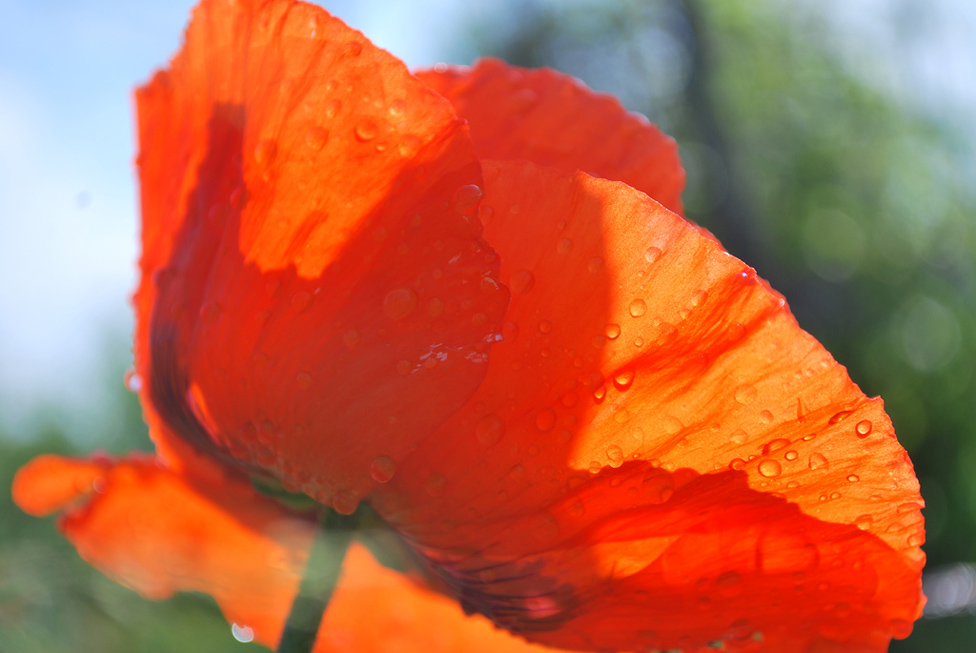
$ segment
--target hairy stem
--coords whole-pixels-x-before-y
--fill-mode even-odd
[[[342,515],[330,509],[325,509],[321,517],[320,529],[313,542],[299,591],[293,603],[276,653],[312,653],[322,619],[338,580],[344,557],[358,521],[356,515]]]

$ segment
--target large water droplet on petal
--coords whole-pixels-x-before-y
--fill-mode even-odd
[[[253,629],[245,625],[234,623],[231,628],[233,637],[238,641],[244,643],[251,643],[254,639],[254,633]]]
[[[756,399],[758,393],[755,387],[749,384],[745,384],[736,388],[734,392],[734,397],[737,402],[745,405]]]
[[[546,408],[538,413],[536,419],[536,425],[539,430],[545,432],[550,431],[555,425],[557,418],[555,411],[550,408]]]
[[[295,311],[300,313],[306,310],[311,303],[312,297],[310,293],[306,291],[298,291],[292,298],[292,306]]]
[[[529,292],[534,285],[535,279],[533,273],[525,269],[520,269],[513,274],[509,282],[510,287],[513,293],[518,294],[525,294]]]
[[[305,135],[305,141],[307,146],[314,151],[318,151],[325,145],[328,140],[329,135],[328,131],[321,127],[316,126],[308,129]]]
[[[371,478],[379,483],[386,483],[392,479],[396,471],[396,462],[388,456],[382,455],[378,455],[371,464],[370,471]]]
[[[254,160],[259,166],[266,167],[270,165],[275,159],[277,152],[277,143],[273,140],[263,140],[256,145],[254,152]]]
[[[332,500],[332,506],[335,511],[344,515],[350,515],[355,512],[358,505],[358,501],[355,495],[350,490],[343,490],[336,493]]]
[[[125,373],[123,381],[124,381],[125,386],[130,392],[137,393],[141,391],[143,384],[142,376],[138,374],[134,368],[129,368]]]
[[[776,477],[780,474],[782,469],[780,464],[778,461],[767,459],[759,463],[758,470],[761,475],[768,478]]]
[[[495,444],[501,440],[506,430],[504,421],[498,416],[494,414],[489,414],[481,419],[475,426],[475,434],[477,439],[482,445],[487,446]]]
[[[789,445],[789,440],[784,438],[779,438],[771,441],[764,446],[762,450],[762,454],[765,455],[778,451]]]
[[[373,139],[377,136],[379,130],[375,122],[371,120],[364,120],[356,126],[354,131],[356,139],[362,142],[367,142]]]
[[[392,320],[399,320],[405,318],[417,307],[418,299],[416,292],[408,288],[399,288],[389,292],[384,299],[383,306],[384,313]]]
[[[613,379],[614,386],[621,391],[627,390],[632,384],[635,378],[635,372],[633,368],[625,368],[625,369],[618,371],[615,375]]]
[[[454,209],[457,213],[462,214],[466,213],[478,205],[483,196],[483,191],[477,184],[469,184],[460,187],[455,192],[453,198]]]

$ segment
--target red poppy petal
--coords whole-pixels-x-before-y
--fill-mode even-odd
[[[912,468],[877,400],[868,400],[817,342],[797,326],[780,296],[699,229],[622,184],[520,163],[486,163],[485,233],[502,257],[501,279],[514,291],[501,342],[493,347],[488,376],[466,407],[421,445],[391,484],[374,493],[376,509],[415,542],[462,603],[537,641],[572,648],[681,648],[721,640],[735,649],[736,633],[760,634],[786,651],[819,641],[860,642],[879,651],[891,636],[905,637],[921,608],[921,501]],[[720,586],[736,573],[753,609],[745,610],[742,598],[723,598]],[[640,596],[653,597],[647,608],[636,606]]]
[[[256,640],[273,647],[279,637],[307,556],[314,525],[283,513],[278,506],[240,482],[230,480],[223,486],[200,485],[156,466],[152,458],[73,460],[55,456],[42,456],[21,469],[14,482],[14,500],[23,510],[38,515],[62,510],[61,527],[83,558],[113,578],[152,599],[163,599],[178,591],[200,591],[213,595],[229,621],[252,630]],[[342,577],[328,607],[315,650],[319,653],[407,651],[538,652],[546,650],[499,631],[481,616],[466,617],[454,601],[424,588],[399,573],[380,566],[363,546],[353,543],[344,562]]]
[[[286,513],[275,502],[258,494],[249,484],[228,478],[220,486],[196,483],[156,465],[152,457],[133,457],[123,460],[76,460],[44,455],[21,469],[16,477],[14,497],[19,506],[32,513],[62,510],[59,526],[85,560],[115,580],[152,599],[163,599],[179,591],[199,591],[213,595],[229,621],[251,628],[260,642],[276,643],[297,588],[315,525]],[[74,486],[74,495],[65,490]]]
[[[173,435],[228,463],[234,457],[250,470],[263,469],[347,513],[374,484],[388,479],[418,433],[428,433],[466,400],[485,373],[486,352],[507,303],[507,291],[496,282],[497,257],[480,237],[481,225],[472,215],[481,195],[481,174],[464,124],[457,119],[449,103],[407,72],[402,63],[317,7],[299,3],[210,0],[196,8],[183,48],[168,68],[137,92],[143,217],[142,281],[137,296],[136,359],[149,412],[156,411],[163,427],[154,430],[164,454],[174,455]]]
[[[459,115],[468,121],[479,156],[485,159],[509,160],[522,159],[570,171],[580,169],[594,176],[620,181],[644,192],[672,211],[682,213],[681,195],[686,176],[679,160],[677,144],[641,115],[629,112],[612,96],[596,93],[571,76],[549,69],[526,69],[513,66],[496,59],[480,59],[472,68],[458,67],[422,71],[416,74],[439,93],[451,101]]]
[[[450,653],[461,651],[468,653],[552,653],[554,649],[527,643],[493,627],[489,621],[480,615],[465,616],[454,601],[420,586],[401,574],[379,566],[364,547],[354,544],[349,550],[343,565],[342,578],[323,621],[315,651],[319,653],[386,653],[392,651],[435,653],[439,652]]]

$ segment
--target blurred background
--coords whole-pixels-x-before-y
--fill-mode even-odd
[[[929,606],[910,639],[892,644],[891,651],[972,651],[976,636],[976,87],[976,4],[968,0],[616,0],[506,0],[491,4],[444,0],[348,2],[321,4],[412,66],[469,62],[490,54],[524,66],[553,66],[617,97],[676,137],[687,172],[686,211],[786,296],[801,325],[824,343],[868,395],[882,395],[902,443],[912,455],[926,502]],[[0,0],[0,367],[0,651],[258,651],[235,641],[210,598],[188,594],[163,603],[149,603],[91,570],[57,534],[52,521],[28,518],[10,503],[9,483],[17,467],[39,452],[121,451],[150,447],[136,401],[121,381],[131,358],[128,294],[135,283],[137,224],[131,89],[175,53],[190,9],[189,0],[130,3],[119,0]]]

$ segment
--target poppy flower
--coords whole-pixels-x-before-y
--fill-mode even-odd
[[[62,529],[86,560],[150,598],[190,589],[212,593],[228,619],[270,645],[277,641],[311,545],[313,513],[258,492],[256,484],[310,497],[344,515],[370,505],[416,563],[410,579],[379,568],[358,548],[350,552],[347,574],[326,614],[316,650],[375,650],[377,636],[444,624],[444,648],[532,650],[535,645],[577,650],[885,650],[891,637],[906,637],[920,612],[923,527],[918,482],[879,399],[868,399],[817,341],[798,327],[782,297],[681,213],[682,172],[674,142],[617,103],[552,70],[522,70],[494,60],[411,75],[399,61],[318,8],[290,1],[206,0],[195,11],[180,54],[137,93],[143,226],[141,281],[136,294],[135,374],[157,456],[81,461],[42,456],[21,470],[13,486],[17,504],[34,515],[60,511]],[[530,643],[492,631],[484,621],[466,621],[442,596]],[[391,608],[407,597],[425,597],[412,618]],[[359,570],[383,587],[353,590]],[[432,651],[422,632],[404,644]],[[369,630],[354,622],[369,604]]]

